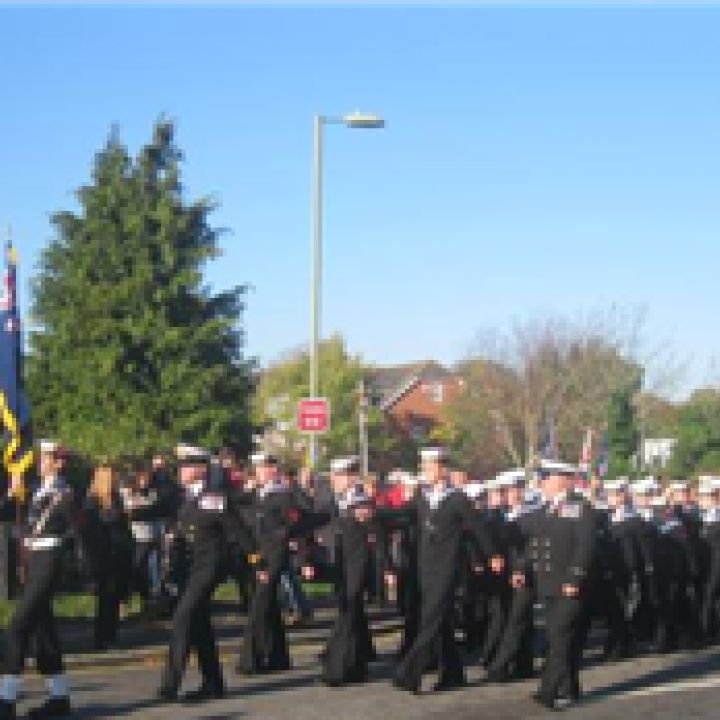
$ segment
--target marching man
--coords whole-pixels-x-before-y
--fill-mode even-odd
[[[28,641],[34,635],[37,652],[37,668],[47,681],[49,696],[45,703],[29,712],[29,718],[67,718],[71,711],[68,686],[52,608],[52,602],[62,574],[63,547],[73,528],[74,500],[72,489],[61,476],[67,453],[54,442],[40,441],[39,458],[40,485],[32,496],[23,533],[28,559],[27,578],[7,633],[7,644],[5,656],[5,671],[0,688],[0,720],[13,719],[27,653]],[[17,503],[21,502],[22,486],[20,478],[13,478],[8,494],[0,503],[0,518],[7,519],[15,518]]]

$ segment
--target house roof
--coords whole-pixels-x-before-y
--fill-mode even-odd
[[[425,361],[416,363],[395,366],[377,367],[370,372],[370,383],[374,392],[379,398],[381,407],[386,410],[397,402],[419,382],[429,382],[447,379],[452,374],[449,370],[435,361]]]

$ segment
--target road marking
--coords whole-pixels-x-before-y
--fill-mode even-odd
[[[698,680],[692,680],[680,681],[629,691],[621,695],[622,699],[630,699],[638,697],[656,695],[668,693],[688,691],[720,687],[720,675],[714,675]]]

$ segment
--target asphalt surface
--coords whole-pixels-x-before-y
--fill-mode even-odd
[[[720,647],[666,656],[644,656],[630,661],[608,664],[596,664],[591,660],[582,673],[583,699],[581,704],[562,713],[554,713],[536,706],[530,698],[537,683],[532,681],[502,685],[484,684],[482,670],[476,667],[468,668],[469,688],[449,693],[434,693],[430,691],[435,678],[427,675],[423,695],[414,696],[395,690],[389,681],[396,638],[390,634],[380,640],[381,661],[373,665],[370,681],[363,685],[330,690],[318,682],[317,648],[307,644],[293,649],[294,671],[264,677],[240,678],[233,671],[233,662],[228,658],[224,664],[228,689],[228,698],[199,706],[154,704],[153,699],[159,680],[160,666],[154,661],[114,668],[90,667],[75,670],[70,679],[77,718],[141,718],[145,720],[175,718],[302,720],[325,718],[336,720],[401,720],[419,718],[443,720],[520,720],[560,716],[585,719],[652,718],[656,720],[671,720],[695,718],[717,718],[720,714]],[[28,676],[19,710],[23,711],[43,698],[42,680]],[[192,665],[188,671],[184,690],[197,686],[198,678]]]

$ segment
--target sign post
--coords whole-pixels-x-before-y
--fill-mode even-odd
[[[330,427],[330,406],[327,398],[305,398],[298,401],[297,416],[297,426],[300,432],[315,435],[323,434],[328,432]]]

